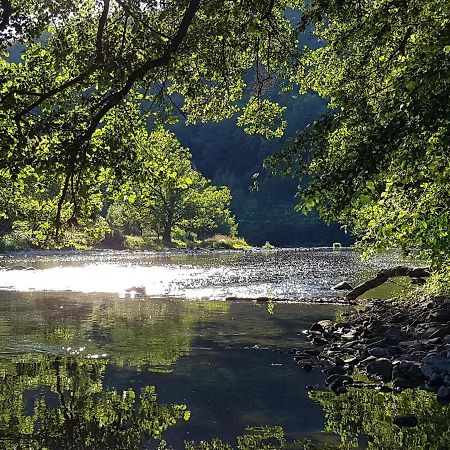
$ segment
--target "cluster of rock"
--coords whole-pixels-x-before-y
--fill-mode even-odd
[[[316,348],[295,352],[295,359],[307,370],[318,364],[325,364],[328,375],[326,382],[329,388],[338,394],[346,392],[349,387],[360,388],[371,388],[386,392],[393,390],[398,391],[408,388],[420,388],[437,393],[438,401],[445,402],[450,401],[450,298],[436,297],[417,302],[386,300],[373,300],[362,310],[357,309],[344,313],[345,321],[335,323],[325,320],[315,323],[306,333]],[[352,375],[355,370],[366,373],[369,378],[378,382],[368,383],[353,380]],[[391,383],[391,387],[383,383]]]

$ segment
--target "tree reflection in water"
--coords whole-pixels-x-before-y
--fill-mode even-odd
[[[408,389],[400,393],[381,393],[376,391],[363,389],[350,389],[348,393],[338,396],[331,392],[311,392],[309,396],[323,406],[326,417],[325,431],[337,433],[341,440],[340,449],[346,449],[366,448],[372,450],[445,450],[450,448],[450,405],[440,405],[436,400],[436,395],[428,392]],[[396,416],[414,414],[418,419],[418,425],[412,428],[398,427],[392,422]]]
[[[154,386],[146,386],[139,393],[130,388],[122,392],[103,388],[103,376],[107,361],[67,357],[58,357],[42,355],[31,357],[26,360],[10,362],[0,367],[0,448],[5,449],[111,449],[132,450],[142,448],[145,442],[151,440],[161,440],[164,431],[179,420],[188,420],[190,415],[185,405],[164,405],[158,404]]]

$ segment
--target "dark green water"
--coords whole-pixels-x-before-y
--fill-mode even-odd
[[[276,304],[273,310],[264,305],[193,299],[200,290],[218,299],[231,292],[259,296],[262,283],[266,292],[293,298],[301,292],[309,299],[331,295],[330,285],[341,278],[357,279],[372,271],[386,259],[367,265],[359,263],[354,252],[308,251],[290,251],[252,254],[164,255],[121,253],[50,255],[3,257],[1,264],[5,267],[25,263],[39,269],[34,271],[0,271],[0,361],[0,449],[184,449],[187,441],[210,441],[217,437],[239,449],[304,448],[299,444],[280,445],[281,432],[289,442],[309,438],[321,446],[328,439],[337,444],[342,437],[343,448],[378,448],[445,449],[448,442],[448,408],[437,405],[429,393],[395,396],[370,392],[352,393],[338,397],[328,393],[314,393],[312,399],[304,386],[323,382],[324,376],[318,369],[308,373],[295,364],[289,349],[307,345],[300,332],[319,319],[333,318],[339,310],[336,306],[313,304]],[[400,433],[392,424],[392,416],[411,409],[421,415],[420,428]],[[146,298],[123,298],[125,286],[136,285],[139,280],[148,290],[159,286],[165,294]],[[203,449],[226,449],[217,444]],[[237,441],[236,436],[251,435]]]

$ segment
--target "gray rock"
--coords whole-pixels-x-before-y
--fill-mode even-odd
[[[407,361],[397,362],[397,361],[393,363],[392,379],[396,378],[417,379],[421,381],[424,381],[424,376],[421,370],[421,366],[415,362]]]
[[[423,382],[417,379],[413,378],[411,379],[398,377],[393,379],[393,387],[399,390],[416,388],[420,386]]]
[[[438,373],[434,372],[433,373],[428,382],[429,385],[433,387],[437,386],[441,386],[444,382],[444,380],[442,376]]]
[[[346,373],[346,371],[344,367],[342,366],[334,366],[327,370],[327,373],[330,375],[345,375]]]
[[[333,328],[333,322],[330,320],[322,320],[318,322],[313,324],[310,328],[310,331],[316,331],[323,334],[325,331],[330,329]]]
[[[353,289],[352,285],[348,282],[346,280],[335,285],[332,289],[335,290],[351,290]]]
[[[437,354],[429,354],[421,361],[425,364],[422,366],[422,373],[426,364],[432,367],[432,372],[437,372],[444,376],[448,374],[450,375],[450,359],[445,356],[440,355],[436,353]]]
[[[388,349],[380,347],[375,347],[371,349],[370,348],[369,353],[370,355],[375,357],[378,358],[384,358],[390,355],[390,351]]]
[[[391,380],[392,374],[392,362],[385,358],[380,358],[370,362],[366,365],[366,372],[368,375],[376,377],[386,382]]]

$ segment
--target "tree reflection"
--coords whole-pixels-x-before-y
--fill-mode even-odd
[[[311,392],[309,396],[323,406],[326,417],[326,431],[330,431],[339,435],[341,440],[340,449],[353,449],[358,448],[358,441],[367,441],[367,449],[379,450],[384,449],[395,450],[406,449],[411,450],[434,449],[438,450],[450,448],[450,428],[449,424],[450,410],[450,405],[443,406],[437,403],[435,394],[417,390],[406,390],[400,393],[391,393],[387,394],[365,389],[350,389],[347,394],[337,396],[331,392]],[[395,417],[408,414],[414,414],[418,419],[418,426],[411,428],[399,428],[392,422]]]
[[[162,405],[158,403],[155,388],[148,385],[139,392],[129,388],[121,392],[114,389],[105,389],[102,384],[107,361],[67,357],[58,357],[41,355],[0,366],[0,447],[5,450],[22,448],[33,449],[138,449],[149,439],[161,440],[164,431],[179,420],[188,420],[190,415],[185,405]]]

